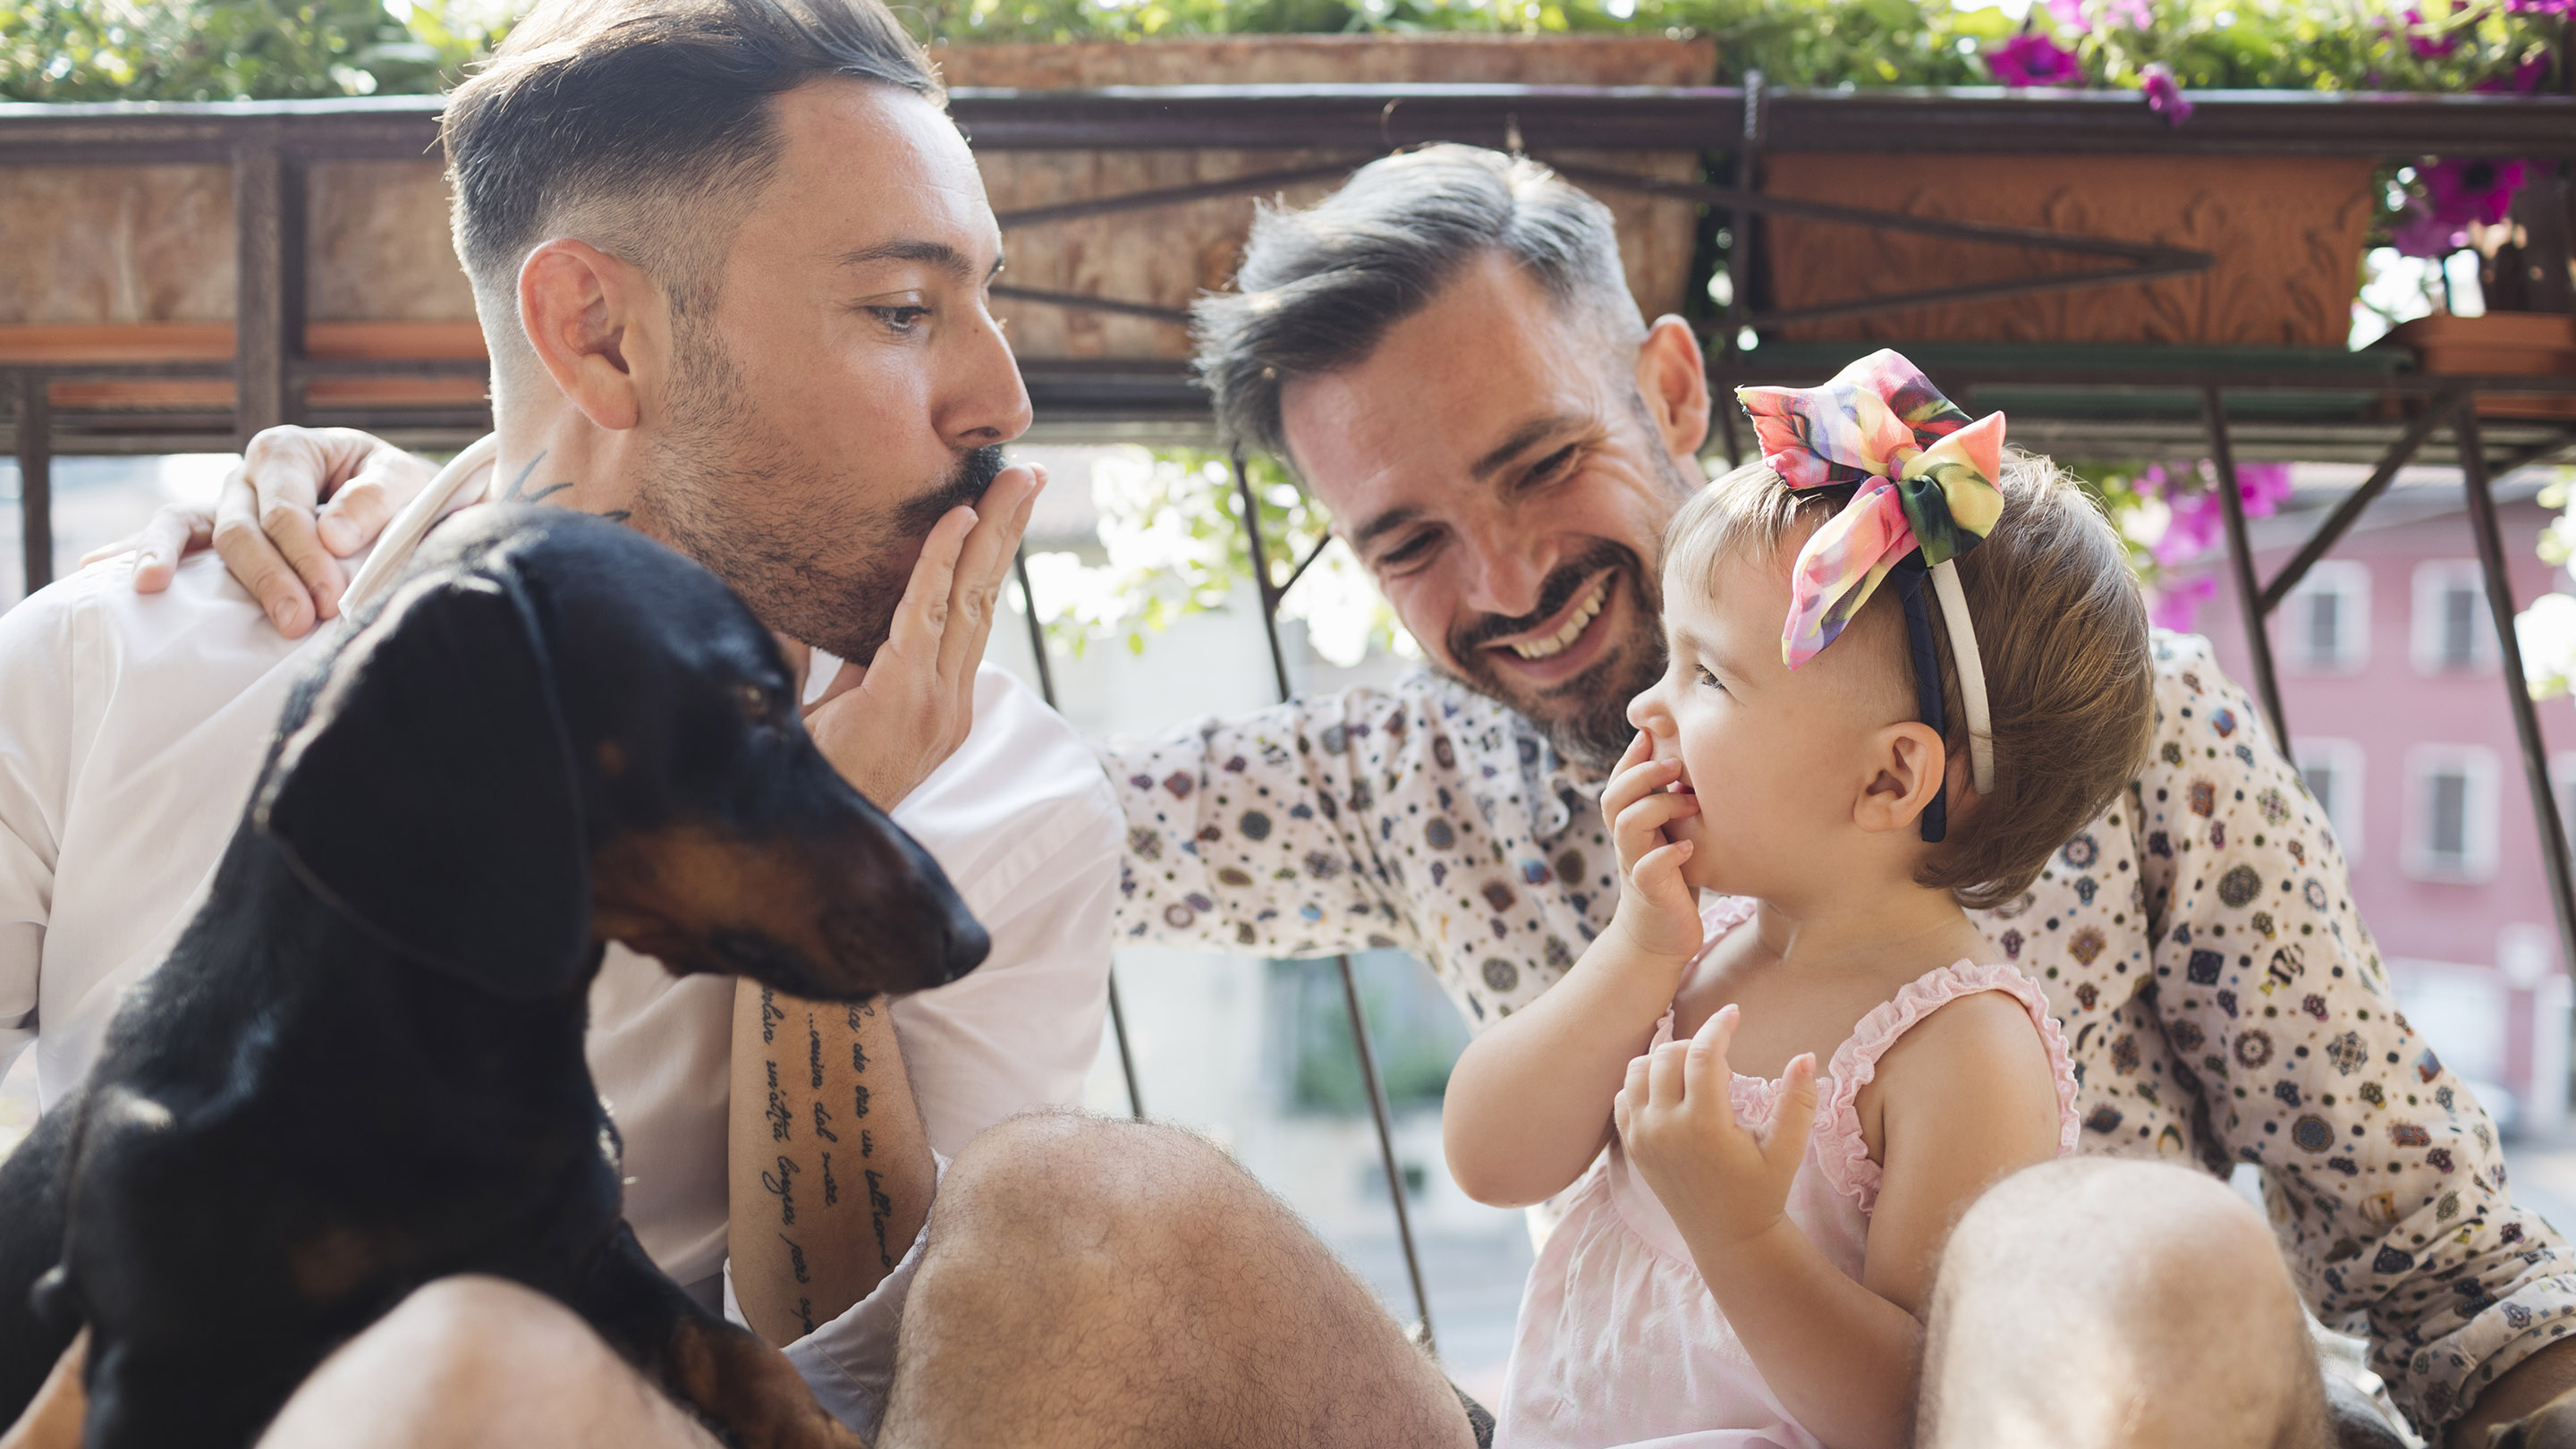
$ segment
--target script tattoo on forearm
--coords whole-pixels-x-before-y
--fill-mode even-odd
[[[810,1010],[807,1014],[809,1041],[809,1085],[812,1090],[820,1091],[824,1084],[821,1037],[813,1014]]]
[[[837,1182],[831,1171],[831,1154],[827,1151],[821,1154],[821,1173],[824,1205],[828,1207],[836,1205],[838,1198]]]
[[[887,1242],[887,1224],[893,1208],[892,1199],[883,1191],[881,1174],[872,1168],[863,1170],[868,1185],[873,1226],[880,1254],[881,1266],[889,1272],[894,1266]]]
[[[764,1061],[767,1072],[768,1103],[765,1113],[770,1123],[774,1143],[790,1140],[792,1125],[792,1113],[785,1100],[781,1089],[777,1063]]]
[[[786,1019],[785,1012],[776,1005],[774,991],[764,987],[760,992],[761,1026],[763,1044],[774,1044],[776,1025]]]
[[[780,1240],[787,1248],[794,1278],[799,1285],[810,1284],[811,1277],[803,1248],[800,1244],[781,1233]],[[797,1314],[802,1332],[810,1334],[815,1328],[810,1295],[799,1294],[797,1301]]]
[[[792,1177],[801,1169],[791,1156],[782,1153],[777,1157],[775,1171],[762,1173],[762,1187],[779,1199],[782,1225],[793,1225],[797,1219],[792,1191]]]
[[[826,1107],[820,1100],[812,1103],[813,1121],[813,1131],[819,1139],[837,1144],[841,1139],[830,1129],[831,1115]]]

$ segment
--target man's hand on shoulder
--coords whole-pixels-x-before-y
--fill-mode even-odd
[[[84,555],[83,565],[130,551],[135,555],[133,582],[138,593],[166,590],[183,555],[212,546],[286,637],[300,638],[322,621],[335,617],[350,574],[340,561],[372,542],[392,516],[419,493],[436,472],[436,466],[362,431],[287,426],[265,430],[253,438],[240,465],[228,475],[212,510],[193,505],[165,505],[137,535]]]

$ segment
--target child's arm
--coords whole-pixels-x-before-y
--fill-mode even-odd
[[[1733,1120],[1726,1049],[1738,1012],[1725,1007],[1689,1043],[1675,1043],[1633,1067],[1617,1111],[1628,1152],[1680,1228],[1705,1281],[1770,1388],[1798,1422],[1836,1449],[1905,1445],[1911,1440],[1929,1289],[1939,1249],[1956,1217],[1996,1178],[2056,1155],[2058,1123],[2054,1079],[2027,1015],[2007,1000],[2010,1013],[1945,1008],[1919,1026],[1880,1065],[1886,1172],[1873,1213],[1863,1281],[1856,1283],[1826,1259],[1784,1213],[1787,1191],[1805,1152],[1817,1100],[1813,1056],[1793,1060],[1773,1119],[1758,1130]]]
[[[1610,1108],[1629,1061],[1644,1049],[1702,941],[1694,894],[1679,872],[1691,846],[1667,840],[1663,827],[1697,811],[1696,796],[1668,792],[1679,766],[1650,759],[1651,742],[1641,733],[1605,790],[1602,803],[1621,862],[1621,896],[1612,924],[1589,946],[1566,976],[1532,1003],[1477,1036],[1453,1069],[1443,1105],[1443,1136],[1452,1177],[1470,1197],[1494,1206],[1521,1206],[1544,1200],[1576,1180],[1609,1140]]]

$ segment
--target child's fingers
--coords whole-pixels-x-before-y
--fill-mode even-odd
[[[1699,1074],[1710,1077],[1722,1084],[1731,1082],[1732,1072],[1729,1056],[1732,1040],[1740,1024],[1741,1007],[1731,1003],[1722,1007],[1705,1021],[1689,1042],[1689,1055],[1695,1062],[1704,1061]]]
[[[1602,798],[1602,808],[1607,818],[1613,819],[1635,802],[1663,791],[1679,776],[1679,762],[1648,760],[1635,765],[1622,767],[1605,786]]]
[[[1614,767],[1614,775],[1651,760],[1653,747],[1651,735],[1641,729],[1636,734]]]
[[[1804,1053],[1790,1062],[1784,1074],[1782,1089],[1775,1104],[1771,1120],[1762,1138],[1766,1151],[1778,1143],[1802,1153],[1813,1125],[1818,1100],[1817,1063],[1813,1053]]]
[[[1647,1094],[1650,1104],[1659,1107],[1677,1107],[1685,1101],[1683,1075],[1684,1063],[1688,1048],[1688,1042],[1668,1042],[1651,1052],[1648,1074]]]
[[[1641,858],[1631,872],[1631,879],[1639,892],[1651,898],[1664,896],[1683,886],[1680,872],[1693,851],[1692,841],[1676,841],[1653,849]]]
[[[1615,1131],[1624,1144],[1630,1139],[1633,1110],[1631,1091],[1624,1086],[1614,1099],[1613,1110],[1613,1122]]]
[[[1693,1096],[1725,1100],[1731,1081],[1731,1067],[1728,1060],[1729,1047],[1740,1016],[1740,1007],[1729,1004],[1710,1016],[1690,1040],[1684,1069],[1684,1087]]]
[[[1623,860],[1634,861],[1665,842],[1662,831],[1668,824],[1697,812],[1696,797],[1657,793],[1638,800],[1620,811],[1614,822],[1615,846]]]

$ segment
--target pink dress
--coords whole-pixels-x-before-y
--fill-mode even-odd
[[[1517,1328],[1495,1443],[1501,1449],[1820,1449],[1820,1441],[1793,1420],[1766,1385],[1703,1283],[1680,1232],[1614,1138],[1600,1162],[1579,1182],[1532,1269]],[[1884,1052],[1913,1025],[1950,1000],[1987,991],[2008,992],[2028,1009],[2055,1071],[2061,1108],[2060,1154],[2073,1150],[2079,1133],[2074,1075],[2062,1036],[2036,986],[2011,966],[1961,962],[1920,976],[1862,1018],[1822,1074],[1816,1124],[1787,1201],[1788,1215],[1828,1259],[1857,1281],[1862,1273],[1870,1213],[1883,1172],[1869,1157],[1855,1103]],[[1767,1119],[1780,1083],[1738,1074],[1732,1081],[1732,1103],[1741,1120]],[[1751,915],[1751,903],[1729,899],[1703,912],[1710,946]],[[1655,1032],[1656,1045],[1672,1039],[1669,1011]]]

